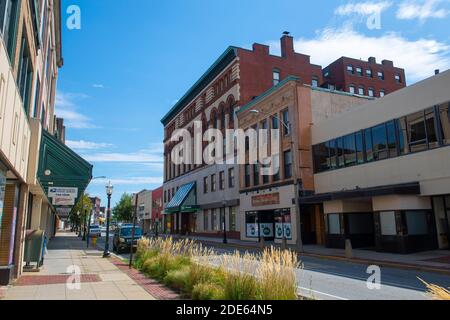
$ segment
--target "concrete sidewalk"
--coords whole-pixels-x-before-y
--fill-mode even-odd
[[[346,258],[344,249],[332,249],[317,245],[304,245],[303,251],[300,255],[329,259],[338,260],[358,263],[369,264],[404,269],[434,272],[450,275],[450,250],[439,250],[429,251],[404,255],[405,254],[397,254],[378,252],[371,250],[353,249],[353,259]],[[260,250],[260,243],[233,239],[228,239],[228,244],[223,244],[221,238],[199,237],[192,236],[191,239],[201,242],[206,245],[210,245],[220,248],[231,248],[247,250]],[[277,247],[281,246],[271,243],[265,243],[266,246],[273,245]],[[292,246],[288,247],[292,249],[296,248]]]
[[[103,259],[101,250],[86,250],[86,243],[72,233],[60,233],[48,244],[48,252],[45,257],[44,265],[39,273],[26,273],[11,286],[4,288],[0,288],[0,292],[5,300],[154,300],[156,299],[108,259]],[[70,280],[71,266],[77,266],[81,272],[79,289],[72,289],[66,284]]]

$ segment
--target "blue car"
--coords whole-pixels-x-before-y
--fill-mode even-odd
[[[116,229],[114,233],[113,242],[113,251],[119,254],[123,252],[129,252],[132,245],[133,250],[137,247],[137,243],[142,237],[143,233],[142,228],[136,226],[135,231],[134,240],[132,234],[133,227],[128,225],[122,226]]]

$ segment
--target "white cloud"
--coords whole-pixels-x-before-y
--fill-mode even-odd
[[[83,158],[91,162],[117,162],[140,163],[145,165],[150,166],[162,165],[164,161],[163,156],[163,149],[162,144],[154,144],[148,149],[143,149],[136,152],[126,153],[91,153],[83,155]]]
[[[450,1],[448,0],[424,0],[420,1],[414,0],[407,0],[402,2],[399,6],[396,16],[398,19],[407,20],[418,19],[423,22],[430,18],[434,18],[441,19],[447,17],[450,13],[450,9],[448,8],[438,7],[443,3],[448,4]]]
[[[347,16],[352,14],[356,14],[364,16],[371,15],[375,13],[380,13],[385,10],[392,6],[392,2],[388,1],[382,1],[378,2],[374,1],[369,1],[365,2],[351,2],[340,6],[336,8],[334,14],[342,16]]]
[[[106,87],[102,84],[93,84],[92,87],[97,88],[99,88],[102,89]]]
[[[65,93],[58,90],[56,97],[55,106],[55,114],[59,117],[64,118],[66,127],[71,128],[80,129],[99,128],[92,123],[92,119],[76,110],[78,109],[77,102],[81,100],[85,99],[89,96],[82,94]]]
[[[371,56],[375,57],[380,61],[385,59],[394,61],[395,66],[404,68],[407,75],[407,80],[409,84],[413,83],[433,75],[435,69],[446,70],[450,68],[450,44],[432,39],[428,39],[408,40],[397,33],[391,32],[386,33],[380,36],[367,36],[358,32],[347,26],[339,29],[326,29],[319,32],[315,38],[308,39],[304,38],[296,39],[294,44],[296,51],[310,55],[312,62],[324,66],[324,67],[342,56],[365,59]],[[274,47],[279,51],[279,42],[271,41],[270,45]]]
[[[81,140],[76,141],[72,140],[66,140],[66,145],[75,150],[91,150],[105,148],[111,147],[114,145],[107,143],[99,143]]]
[[[96,185],[105,185],[110,181],[114,186],[123,185],[130,185],[151,184],[162,184],[163,182],[163,177],[131,177],[127,178],[121,178],[101,179],[97,179],[92,181],[91,184]]]

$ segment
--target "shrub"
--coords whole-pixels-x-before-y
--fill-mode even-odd
[[[225,296],[224,289],[220,285],[212,283],[198,283],[193,287],[192,294],[192,299],[195,300],[223,300]]]
[[[259,282],[255,277],[254,273],[257,266],[257,262],[253,256],[247,253],[243,255],[236,251],[233,255],[225,255],[223,258],[223,265],[227,268],[225,274],[224,280],[225,298],[227,300],[257,300],[260,289]]]
[[[450,288],[448,289],[436,285],[430,284],[428,283],[419,278],[418,278],[421,282],[425,284],[428,290],[427,292],[431,297],[434,300],[450,300]]]
[[[297,289],[296,270],[299,266],[296,253],[289,250],[283,250],[272,248],[264,250],[260,258],[259,265],[257,269],[256,275],[260,283],[260,294],[262,300],[297,300]]]
[[[160,280],[164,277],[165,273],[165,271],[161,266],[160,261],[160,257],[156,256],[145,261],[142,266],[142,271],[148,275],[149,276],[156,279]]]
[[[168,286],[172,288],[181,291],[187,290],[186,289],[189,279],[189,275],[191,267],[188,265],[184,265],[181,269],[168,271],[166,276],[164,278],[164,283]]]

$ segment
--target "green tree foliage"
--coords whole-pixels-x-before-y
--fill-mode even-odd
[[[113,219],[119,222],[131,222],[133,218],[134,210],[132,200],[132,195],[125,193],[124,193],[121,198],[118,204],[112,209]]]
[[[86,220],[93,207],[88,195],[85,194],[77,203],[73,209],[72,212],[70,219],[73,222],[78,222],[78,224],[83,224],[85,220]]]

